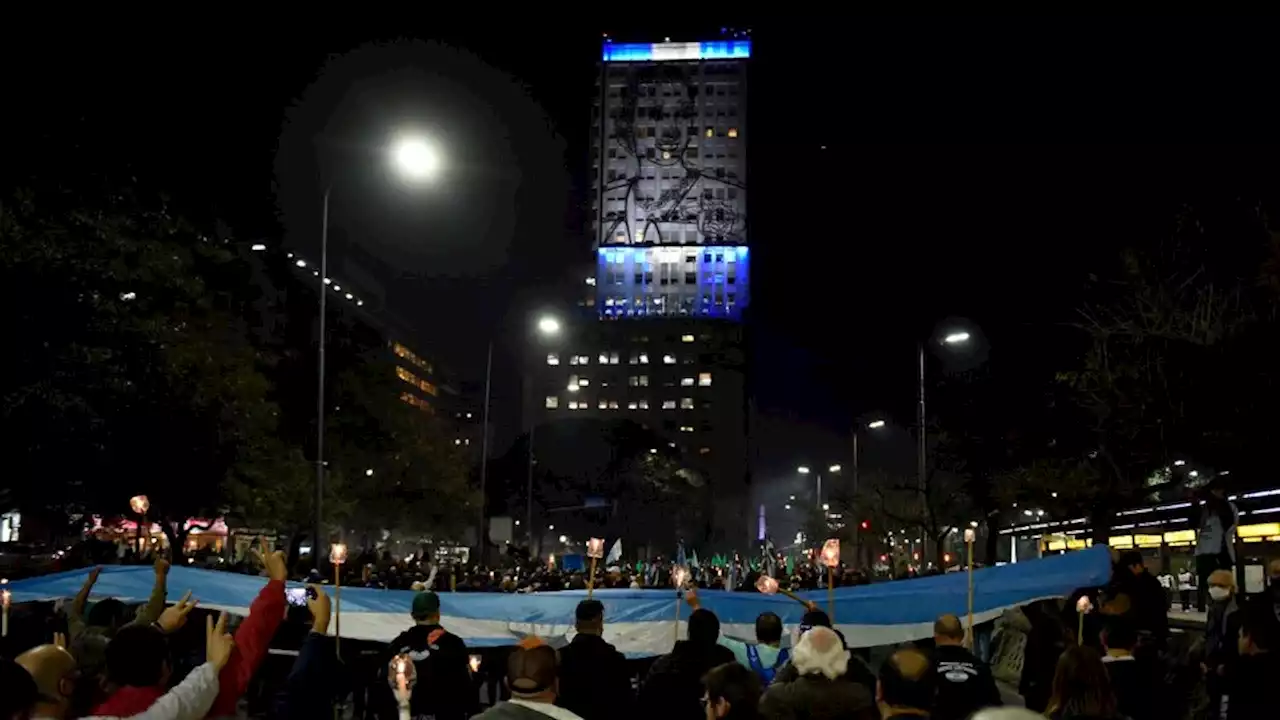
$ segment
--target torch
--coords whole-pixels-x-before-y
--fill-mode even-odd
[[[1084,623],[1085,615],[1093,610],[1093,605],[1091,599],[1086,595],[1082,595],[1078,600],[1076,604],[1076,608],[1078,616],[1078,630],[1077,639],[1078,645],[1083,645]]]
[[[7,586],[9,581],[6,577],[5,579],[0,579],[0,586],[3,586],[3,590],[0,590],[0,602],[2,602],[2,619],[0,619],[0,637],[7,637],[9,625],[9,618],[11,599],[11,592]]]
[[[596,570],[597,560],[603,558],[604,538],[590,538],[587,544],[587,548],[590,559],[590,573],[587,581],[588,597],[593,597],[593,592],[594,578]]]
[[[334,616],[335,620],[335,650],[340,650],[341,586],[341,567],[347,559],[347,546],[343,543],[333,543],[330,548],[330,562],[334,566],[335,608]]]
[[[149,536],[149,526],[147,523],[147,513],[150,507],[148,496],[140,494],[132,497],[129,504],[132,511],[141,517],[137,527],[136,540],[138,546],[137,551],[139,558],[143,552],[143,543],[142,539],[144,526],[146,524]]]
[[[964,538],[967,548],[968,599],[968,632],[967,637],[969,648],[972,649],[973,643],[974,607],[973,551],[976,533],[973,527],[964,529]]]
[[[825,541],[821,551],[821,560],[828,570],[828,612],[833,626],[835,622],[834,605],[834,569],[839,566],[840,552],[840,541],[836,538],[830,538]]]
[[[688,571],[685,567],[677,565],[673,567],[671,576],[674,585],[677,591],[675,605],[674,641],[678,641],[679,637],[679,625],[681,601],[685,585],[688,579]]]
[[[392,659],[390,665],[389,681],[391,682],[399,710],[398,715],[400,720],[408,720],[410,716],[410,708],[411,690],[416,681],[416,669],[412,658],[404,653]]]
[[[777,580],[767,575],[761,574],[757,580],[755,586],[758,592],[767,595],[771,595],[780,593],[807,606],[807,602],[799,597],[789,590],[781,588]]]

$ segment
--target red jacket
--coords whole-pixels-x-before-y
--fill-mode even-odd
[[[286,608],[284,582],[271,579],[253,601],[248,615],[240,624],[234,635],[235,645],[229,660],[220,672],[218,695],[207,717],[212,718],[235,716],[239,699],[244,695],[253,676],[267,655],[269,644],[284,618]]]
[[[162,687],[142,687],[126,686],[120,688],[93,710],[92,715],[101,717],[128,718],[146,711],[157,700],[166,693]]]

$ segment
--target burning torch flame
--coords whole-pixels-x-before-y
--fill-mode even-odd
[[[821,556],[823,564],[831,568],[839,566],[840,552],[840,543],[839,539],[833,538],[825,541],[821,551]]]
[[[145,515],[148,511],[150,506],[148,497],[145,495],[138,495],[130,498],[130,507],[133,512],[139,515]]]
[[[346,544],[340,543],[335,543],[331,545],[330,552],[330,559],[331,563],[338,565],[345,563],[348,553]]]
[[[604,557],[604,538],[590,538],[587,545],[588,552],[588,556],[599,559]]]
[[[777,580],[767,575],[761,575],[757,580],[755,586],[759,593],[768,595],[777,594],[779,587]]]

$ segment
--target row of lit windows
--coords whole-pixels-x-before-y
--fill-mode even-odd
[[[396,366],[396,375],[402,380],[430,395],[434,396],[438,394],[436,386],[412,373],[402,367]]]
[[[412,406],[429,413],[434,412],[428,401],[412,393],[405,392],[400,394],[400,400]]]
[[[616,351],[605,351],[598,354],[598,361],[600,365],[618,365],[620,361],[620,354]],[[628,364],[650,364],[649,353],[642,351],[634,351],[630,355]],[[588,365],[591,357],[584,355],[568,355],[569,365]],[[559,366],[561,361],[559,353],[547,353],[546,364],[552,366]],[[664,353],[662,357],[662,365],[672,365],[679,364],[676,356],[671,353]],[[693,335],[685,335],[681,337],[684,342],[694,342]]]
[[[429,374],[433,374],[433,368],[428,362],[400,343],[393,343],[392,348],[394,354],[399,357],[424,370]]]
[[[607,410],[618,410],[624,407],[629,410],[650,410],[650,402],[646,399],[627,401],[608,400],[603,398],[596,401],[596,409]],[[692,410],[697,407],[694,398],[685,397],[678,401],[673,399],[661,401],[661,410]],[[570,410],[585,410],[591,408],[591,402],[587,400],[569,400],[566,407]],[[545,398],[545,408],[550,409],[558,409],[560,405],[560,397],[552,395]]]
[[[708,372],[702,372],[695,378],[690,376],[681,378],[680,387],[692,387],[696,385],[702,387],[708,387],[712,385],[712,374]],[[590,385],[590,380],[585,376],[574,374],[569,377],[568,386],[569,391],[575,391],[581,387],[586,387]],[[628,384],[632,387],[649,387],[649,375],[640,375],[628,377]],[[606,381],[602,386],[608,386]]]

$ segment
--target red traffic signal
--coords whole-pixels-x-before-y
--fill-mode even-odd
[[[870,528],[870,524],[869,520],[862,520],[859,527],[863,530],[867,530]]]

